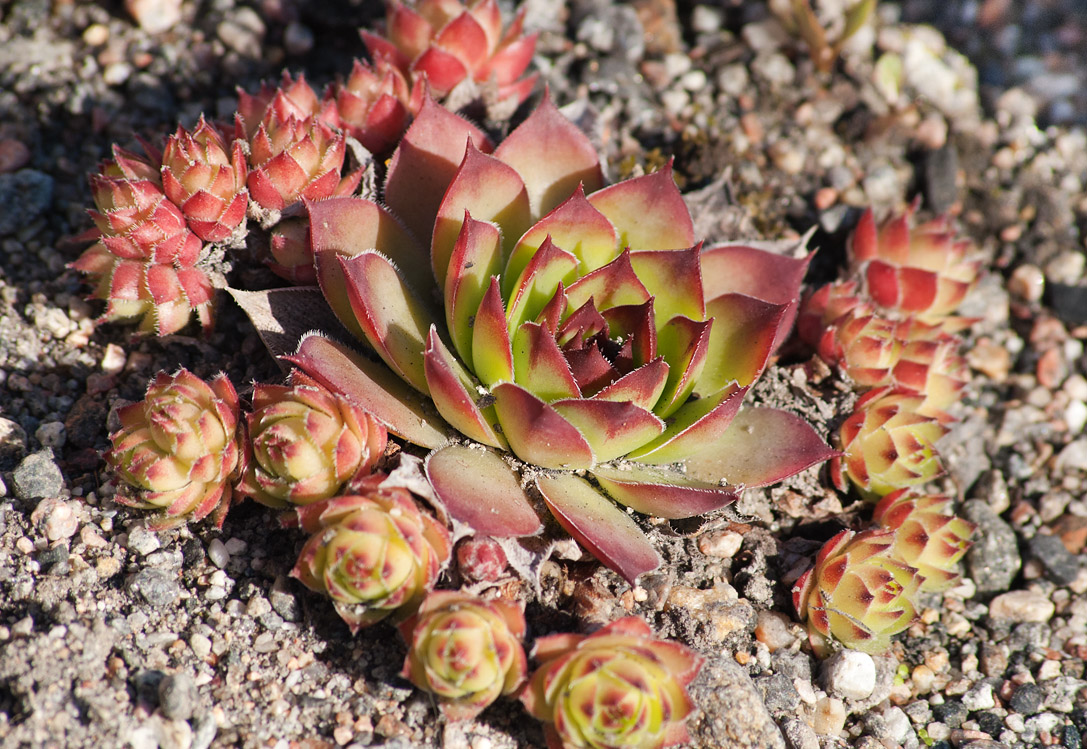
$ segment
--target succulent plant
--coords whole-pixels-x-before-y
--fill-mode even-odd
[[[201,117],[192,133],[179,126],[174,135],[168,138],[163,152],[161,178],[165,195],[180,209],[192,231],[201,239],[208,242],[221,242],[229,239],[245,219],[248,201],[246,157],[240,141],[236,140],[229,147],[220,132]]]
[[[466,4],[460,0],[420,0],[411,7],[400,0],[388,0],[385,37],[363,29],[360,34],[372,57],[387,59],[415,81],[425,75],[431,91],[436,97],[444,97],[465,80],[493,87],[494,97],[500,100],[511,99],[518,103],[524,101],[534,89],[537,76],[522,77],[535,52],[536,34],[524,35],[524,10],[520,13],[503,33],[501,14],[496,0],[473,0]]]
[[[257,384],[253,393],[252,412],[247,415],[251,455],[247,468],[237,486],[237,491],[277,510],[293,505],[309,505],[349,490],[352,481],[368,475],[383,454],[387,439],[386,429],[365,411],[296,371],[291,386]]]
[[[872,520],[883,528],[894,531],[893,553],[900,559],[916,569],[925,578],[920,590],[939,592],[953,587],[960,577],[955,568],[971,545],[970,539],[976,527],[973,523],[953,515],[950,511],[951,498],[939,495],[915,495],[904,489],[887,495],[876,506]]]
[[[468,583],[481,582],[494,582],[500,579],[508,568],[508,558],[501,544],[494,539],[484,536],[473,536],[459,540],[455,550],[457,569]]]
[[[702,658],[678,643],[654,639],[647,623],[636,617],[626,617],[610,624],[590,635],[559,634],[538,638],[532,655],[540,662],[521,698],[531,715],[547,723],[545,728],[549,749],[636,747],[650,749],[681,743],[689,739],[684,721],[695,707],[685,689],[701,670]]]
[[[971,246],[967,240],[957,240],[950,229],[948,217],[941,217],[911,228],[912,216],[917,207],[915,203],[902,214],[892,217],[878,227],[871,209],[865,211],[852,235],[848,250],[853,273],[862,280],[868,296],[880,307],[903,314],[914,315],[925,321],[939,323],[956,310],[964,297],[977,281],[981,261],[966,258]]]
[[[843,455],[832,458],[831,469],[832,479],[839,490],[845,491],[848,479],[866,499],[875,500],[896,490],[923,484],[943,474],[943,466],[934,444],[948,431],[946,414],[926,415],[924,396],[885,387],[868,391],[857,401],[854,412],[842,425],[838,436]]]
[[[379,355],[385,367],[321,336],[308,336],[289,360],[331,389],[343,392],[408,441],[432,449],[426,473],[452,515],[487,536],[533,535],[542,527],[528,490],[538,492],[558,522],[599,559],[629,580],[659,564],[657,554],[629,515],[610,500],[642,512],[672,518],[702,514],[736,499],[737,485],[757,486],[776,482],[833,454],[807,423],[789,413],[761,407],[740,411],[742,397],[761,372],[794,315],[805,260],[738,246],[701,247],[695,240],[692,220],[668,169],[607,187],[590,141],[546,100],[495,151],[479,130],[428,100],[390,161],[383,205],[358,198],[307,202],[317,273],[324,295],[342,322]],[[429,254],[417,237],[430,239]]]
[[[359,494],[339,496],[297,509],[299,523],[311,536],[304,546],[291,574],[312,590],[323,593],[332,599],[337,612],[353,632],[390,616],[401,619],[411,616],[434,585],[443,566],[450,556],[451,542],[448,530],[434,518],[422,510],[407,490],[397,487],[380,487],[380,477],[373,476],[358,489]]]
[[[488,600],[456,591],[436,591],[427,596],[417,613],[401,625],[401,631],[410,648],[401,674],[419,688],[437,696],[444,716],[450,720],[472,719],[499,697],[517,692],[527,677],[527,659],[522,645],[526,624],[519,604],[501,599]]]
[[[122,483],[115,498],[117,502],[138,508],[158,510],[149,525],[152,529],[164,529],[211,515],[216,525],[221,526],[232,497],[231,482],[244,466],[244,453],[238,428],[239,402],[235,389],[224,374],[217,375],[209,384],[183,368],[173,375],[160,372],[150,384],[143,401],[125,406],[118,411],[121,428],[111,436],[112,447],[104,457]]]
[[[161,186],[156,154],[151,155],[156,163],[115,146],[113,160],[103,163],[99,173],[90,179],[96,209],[89,212],[97,227],[78,238],[98,240],[69,266],[89,275],[94,288],[91,297],[107,301],[102,321],[138,320],[141,331],[166,335],[182,329],[195,313],[205,330],[211,330],[213,289],[209,275],[200,267],[203,243],[188,227],[183,212],[168,199]]]
[[[377,56],[372,66],[356,59],[351,73],[345,81],[332,87],[325,96],[335,102],[341,128],[374,154],[383,154],[391,150],[406,129],[412,116],[421,108],[425,86],[422,78],[416,79],[414,85],[409,83],[400,69],[383,57]]]
[[[906,629],[916,617],[915,599],[924,577],[894,553],[895,531],[873,530],[858,533],[844,529],[827,542],[818,553],[814,565],[798,579],[792,590],[794,606],[801,621],[807,621],[812,647],[819,656],[826,656],[835,641],[847,647],[869,653],[883,653],[890,647],[890,638]]]

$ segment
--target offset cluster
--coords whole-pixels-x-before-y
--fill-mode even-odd
[[[669,519],[703,514],[736,500],[737,487],[772,484],[830,456],[831,452],[806,421],[768,407],[741,410],[741,401],[792,324],[806,261],[742,246],[703,247],[669,169],[605,187],[597,153],[586,137],[547,99],[496,148],[479,129],[428,99],[390,160],[383,204],[355,197],[306,202],[320,290],[341,322],[382,359],[382,366],[323,336],[307,336],[288,360],[322,383],[363,405],[400,438],[433,450],[426,462],[426,474],[451,515],[487,536],[537,535],[542,524],[526,486],[537,490],[556,520],[593,555],[630,581],[659,564],[657,553],[624,507]]]
[[[421,106],[427,91],[440,100],[466,80],[476,87],[461,97],[463,104],[475,97],[520,104],[534,89],[535,76],[522,77],[535,51],[535,36],[523,34],[523,12],[505,29],[495,0],[481,0],[466,6],[457,0],[424,0],[411,9],[399,2],[389,4],[388,37],[362,32],[374,63],[355,62],[350,74],[319,95],[300,75],[296,80],[285,72],[279,87],[264,85],[256,95],[241,91],[234,123],[209,123],[202,118],[191,132],[180,126],[161,148],[145,143],[145,157],[114,146],[113,156],[91,179],[95,228],[80,237],[97,242],[70,266],[87,275],[94,288],[92,296],[107,303],[101,321],[136,321],[141,332],[167,335],[182,330],[195,316],[206,334],[213,325],[214,291],[225,284],[215,244],[231,250],[247,245],[278,275],[295,284],[316,283],[306,221],[296,216],[301,201],[355,193],[363,173],[365,151],[384,156],[394,147]],[[512,106],[494,111],[512,113]]]
[[[972,322],[952,315],[976,280],[979,264],[966,258],[969,244],[954,239],[945,217],[910,229],[913,208],[877,227],[871,209],[862,216],[849,247],[851,279],[821,287],[805,301],[798,324],[799,334],[829,363],[840,368],[864,392],[837,435],[843,454],[832,460],[832,479],[841,491],[852,485],[863,498],[878,503],[873,519],[879,528],[858,534],[844,530],[822,547],[814,566],[797,583],[792,592],[798,616],[807,621],[814,650],[825,655],[833,641],[871,653],[885,650],[890,637],[906,629],[915,617],[917,592],[947,590],[959,579],[955,567],[968,548],[975,525],[952,514],[950,497],[916,494],[911,491],[944,473],[936,445],[953,419],[947,411],[957,399],[967,377],[956,334]]]

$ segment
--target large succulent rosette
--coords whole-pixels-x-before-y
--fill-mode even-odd
[[[215,523],[221,526],[232,497],[231,482],[244,466],[244,453],[238,428],[239,402],[235,389],[223,373],[208,383],[182,368],[172,376],[161,371],[150,384],[144,400],[121,408],[118,412],[122,427],[111,436],[112,447],[104,456],[121,481],[115,501],[138,508],[158,510],[149,525],[155,529],[164,529],[212,515]]]
[[[437,696],[443,713],[450,720],[472,719],[501,696],[515,693],[524,682],[527,674],[527,660],[522,644],[526,626],[523,614],[518,604],[504,599],[486,600],[456,591],[434,591],[425,599],[417,614],[401,625],[401,631],[409,647],[402,674],[418,687]]]
[[[737,486],[771,484],[832,454],[807,423],[792,415],[765,407],[740,412],[741,401],[790,324],[806,261],[735,245],[702,249],[669,169],[604,188],[598,157],[587,138],[546,101],[496,149],[470,124],[432,103],[426,103],[391,161],[382,205],[361,199],[335,199],[307,203],[317,272],[325,297],[345,325],[374,350],[384,366],[321,337],[307,337],[290,360],[333,389],[346,393],[404,439],[434,450],[426,463],[427,474],[451,514],[487,536],[532,535],[541,528],[530,494],[539,494],[560,524],[603,562],[630,580],[660,563],[656,553],[622,506],[670,519],[706,513],[736,499]],[[416,237],[429,238],[429,253]]]
[[[497,99],[511,99],[517,103],[525,100],[534,89],[537,75],[522,77],[535,52],[536,34],[524,35],[524,11],[503,31],[501,13],[496,0],[421,0],[411,5],[398,0],[389,0],[385,36],[362,29],[362,39],[373,57],[387,59],[415,80],[425,76],[434,95],[442,98],[465,80],[493,86]]]
[[[530,714],[546,723],[548,749],[618,749],[624,747],[653,749],[685,742],[689,737],[684,721],[695,707],[685,689],[701,670],[702,658],[678,643],[653,639],[651,629],[640,618],[626,617],[610,624],[591,635],[559,634],[538,638],[532,655],[540,662],[521,698]]]
[[[297,512],[301,528],[312,534],[303,548],[291,574],[312,590],[323,593],[332,599],[337,612],[353,632],[391,615],[403,619],[413,614],[435,582],[451,551],[451,540],[448,530],[419,506],[407,490],[396,487],[381,488],[375,475],[360,490],[359,494],[341,496],[299,508]]]
[[[792,591],[794,606],[801,621],[807,621],[811,643],[817,654],[824,656],[830,651],[832,640],[850,648],[873,654],[885,652],[890,647],[890,638],[906,629],[917,616],[915,598],[924,578],[916,569],[900,559],[894,552],[895,532],[890,530],[874,530],[858,533],[844,529],[824,545],[817,555],[814,566],[798,579]]]

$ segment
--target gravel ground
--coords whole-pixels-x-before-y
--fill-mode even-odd
[[[820,543],[859,515],[815,469],[701,521],[651,526],[668,564],[634,590],[591,562],[559,559],[544,565],[540,594],[514,578],[505,584],[527,599],[532,634],[584,628],[632,611],[705,655],[708,663],[691,689],[701,713],[691,721],[692,747],[1081,747],[1087,727],[1087,434],[1087,284],[1083,230],[1087,224],[1087,60],[1084,56],[1087,10],[1081,0],[912,0],[880,4],[878,30],[857,35],[834,74],[818,75],[797,42],[776,32],[761,3],[586,0],[529,0],[529,25],[542,31],[537,64],[558,103],[582,102],[615,178],[657,166],[671,155],[704,232],[717,238],[793,238],[817,226],[813,285],[838,276],[844,240],[864,205],[883,211],[923,195],[922,215],[949,211],[986,259],[987,273],[963,312],[980,317],[966,351],[973,376],[956,428],[942,445],[962,513],[981,527],[959,587],[925,600],[921,618],[884,657],[845,653],[821,663],[810,656],[788,606],[788,588]],[[165,31],[141,28],[120,2],[0,0],[0,739],[5,747],[473,747],[542,747],[542,731],[514,704],[503,703],[471,723],[444,724],[431,701],[398,676],[403,656],[391,627],[380,624],[352,638],[327,603],[286,577],[303,539],[250,502],[233,509],[220,533],[203,525],[155,534],[117,503],[99,457],[115,405],[139,398],[154,372],[184,365],[204,377],[224,369],[237,385],[280,376],[243,313],[225,303],[213,336],[136,339],[124,327],[92,325],[100,310],[68,263],[81,249],[70,237],[89,227],[87,176],[115,143],[160,136],[200,115],[233,112],[235,85],[251,91],[286,67],[322,86],[364,52],[354,29],[374,23],[378,3],[347,0],[312,3],[277,0],[182,2],[180,20]],[[765,376],[756,398],[793,408],[828,429],[847,403],[847,385],[802,359],[785,357]],[[891,50],[908,60],[897,98],[873,83],[874,60]],[[243,286],[262,276],[239,263],[232,283]],[[147,1],[145,26],[170,3]]]

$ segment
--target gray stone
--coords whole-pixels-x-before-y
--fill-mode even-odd
[[[10,470],[24,457],[27,447],[27,436],[25,431],[17,422],[4,418],[0,418],[0,470]]]
[[[297,597],[289,590],[287,579],[281,576],[275,582],[269,596],[269,602],[273,610],[284,620],[290,622],[301,621],[301,611]]]
[[[1025,715],[1033,715],[1040,710],[1043,702],[1043,690],[1036,684],[1030,683],[1026,683],[1019,686],[1014,693],[1008,703],[1010,708],[1016,712]]]
[[[772,715],[779,717],[793,713],[800,704],[800,697],[791,679],[783,674],[773,674],[756,677],[753,682],[761,695],[765,705]]]
[[[796,718],[792,718],[782,721],[782,730],[789,749],[819,749],[820,745],[818,738],[811,726],[803,720]]]
[[[723,657],[708,660],[697,679],[690,688],[691,695],[702,711],[699,717],[689,726],[692,738],[691,746],[715,746],[742,749],[746,747],[762,749],[785,749],[785,740],[773,720],[752,680],[743,668],[729,659]]]
[[[1077,578],[1080,567],[1079,559],[1069,551],[1059,537],[1055,536],[1038,534],[1031,538],[1027,545],[1028,554],[1042,565],[1048,578],[1059,585],[1069,585]]]
[[[164,607],[173,603],[178,599],[180,592],[177,584],[173,578],[164,571],[152,568],[148,568],[137,573],[128,580],[127,586],[131,593],[137,594],[153,607]]]
[[[12,481],[14,493],[18,498],[26,500],[54,497],[60,494],[64,485],[63,475],[54,460],[51,448],[45,448],[29,455],[21,461],[12,474]]]
[[[197,693],[193,680],[187,675],[183,673],[168,675],[158,684],[159,705],[164,716],[173,720],[187,720],[192,717],[196,703]]]
[[[54,180],[50,175],[30,169],[25,169],[8,174],[0,174],[0,236],[10,235],[37,219],[48,210],[53,200]]]
[[[974,544],[965,557],[966,570],[975,583],[978,594],[997,593],[1008,590],[1022,564],[1016,541],[1016,536],[1012,528],[997,515],[986,502],[979,500],[970,500],[963,505],[963,517],[977,524],[978,528],[974,535]]]

